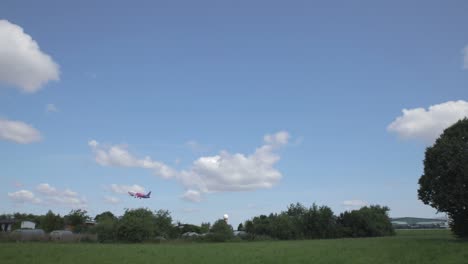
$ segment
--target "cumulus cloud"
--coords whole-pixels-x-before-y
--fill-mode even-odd
[[[423,140],[430,143],[434,141],[443,131],[445,129],[464,117],[468,117],[468,102],[461,100],[457,101],[450,101],[443,103],[430,106],[427,110],[423,108],[403,109],[403,115],[396,118],[387,128],[388,131],[396,133],[401,137],[411,139],[411,138]]]
[[[116,204],[120,203],[120,199],[116,198],[118,197],[109,196],[105,196],[104,199],[105,202],[111,204]]]
[[[346,200],[344,201],[343,202],[343,206],[350,208],[361,207],[366,206],[369,204],[365,201],[361,200]]]
[[[80,197],[78,193],[68,189],[63,190],[59,190],[47,183],[41,183],[36,187],[36,191],[42,196],[44,203],[49,204],[55,205],[59,205],[70,208],[87,208],[87,203],[85,197]]]
[[[154,161],[149,157],[142,159],[138,159],[128,152],[125,147],[117,146],[103,147],[97,141],[93,140],[88,143],[95,155],[95,159],[97,163],[103,166],[132,167],[137,167],[151,169],[157,175],[166,178],[174,178],[182,184],[186,191],[182,198],[186,200],[196,202],[200,201],[203,194],[215,192],[223,192],[248,191],[272,187],[281,179],[282,174],[273,166],[279,161],[280,157],[277,152],[279,148],[287,144],[289,140],[289,133],[282,131],[275,134],[264,136],[264,144],[256,149],[253,153],[249,154],[236,153],[232,154],[226,151],[221,151],[218,155],[201,157],[195,160],[187,170],[177,171],[168,166],[162,162]]]
[[[80,209],[87,208],[87,202],[85,198],[80,196],[78,193],[68,189],[63,190],[59,190],[47,183],[42,183],[37,185],[35,189],[39,197],[36,196],[32,191],[26,190],[22,190],[12,193],[8,193],[8,195],[13,202],[18,203],[30,203],[39,205],[54,206],[62,206],[68,208],[76,209]]]
[[[132,185],[125,185],[111,184],[110,189],[113,193],[120,194],[128,194],[128,192],[133,192],[146,193],[144,187],[141,186],[136,184]]]
[[[468,45],[462,50],[463,56],[463,69],[468,70]]]
[[[183,185],[190,189],[197,190],[203,193],[230,191],[246,191],[265,188],[271,188],[281,179],[282,174],[273,166],[279,161],[280,157],[276,152],[278,148],[288,143],[289,133],[282,131],[272,135],[266,135],[264,138],[264,145],[256,149],[254,153],[248,155],[239,153],[231,154],[225,151],[221,151],[218,155],[201,157],[194,161],[191,168],[187,171],[183,171],[177,176]]]
[[[70,190],[71,189],[66,189],[63,191],[63,195],[69,197],[74,197],[78,196],[78,193]]]
[[[128,167],[136,167],[141,168],[150,169],[158,176],[165,178],[169,178],[174,177],[176,172],[171,168],[163,163],[162,162],[154,161],[149,157],[147,155],[144,159],[139,159],[129,153],[125,146],[117,145],[108,147],[102,146],[95,140],[92,140],[87,143],[92,149],[95,154],[95,159],[97,163],[103,166]]]
[[[46,112],[50,113],[53,112],[57,112],[59,111],[57,107],[53,104],[47,104],[46,107]]]
[[[26,144],[39,141],[42,139],[40,132],[30,125],[20,121],[16,121],[5,119],[0,119],[0,139],[11,141],[22,144]]]
[[[270,145],[274,145],[278,146],[287,144],[289,140],[290,136],[288,132],[284,131],[281,131],[277,133],[272,135],[268,134],[264,136],[264,142]]]
[[[36,189],[39,193],[46,195],[56,195],[58,194],[57,189],[46,183],[42,183],[37,186]]]
[[[87,203],[85,199],[83,198],[78,197],[62,196],[64,197],[58,196],[49,196],[51,197],[46,197],[45,202],[49,203],[47,204],[58,205],[63,206],[68,208],[79,209],[87,208]]]
[[[0,20],[0,82],[12,85],[27,93],[32,93],[38,91],[46,82],[54,80],[59,80],[59,66],[54,62],[50,56],[41,51],[37,42],[33,40],[31,36],[25,33],[21,27],[6,20]]]
[[[37,204],[41,202],[41,200],[33,195],[35,194],[30,191],[26,190],[22,190],[11,193],[8,193],[9,198],[14,202],[17,203],[32,203]]]
[[[96,140],[92,140],[88,142],[88,145],[94,149],[95,148],[98,146],[98,142]]]
[[[183,194],[182,198],[185,200],[193,202],[200,202],[201,200],[201,195],[199,191],[193,190],[188,190]]]

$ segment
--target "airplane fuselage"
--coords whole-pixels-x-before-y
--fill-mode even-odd
[[[129,195],[135,198],[143,199],[147,199],[150,198],[151,191],[147,194],[136,192],[137,193],[129,192],[128,193]]]

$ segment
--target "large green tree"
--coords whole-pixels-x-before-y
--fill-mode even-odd
[[[424,173],[419,180],[420,187],[418,191],[419,199],[441,212],[447,213],[450,218],[450,225],[454,233],[459,237],[468,237],[468,118],[459,121],[450,127],[444,130],[443,134],[438,138],[433,146],[427,148],[425,153],[424,168]]]
[[[53,231],[54,230],[59,230],[63,229],[64,225],[64,221],[62,217],[58,214],[56,216],[50,209],[45,216],[41,216],[40,226],[44,231],[49,232]]]
[[[359,210],[347,211],[341,214],[340,215],[337,220],[340,226],[342,232],[341,236],[348,237],[364,237],[387,236],[394,235],[395,233],[388,214],[389,208],[385,206],[372,205],[360,208]]]
[[[98,217],[96,217],[97,221],[97,225],[95,226],[95,230],[98,237],[98,241],[103,242],[112,242],[116,240],[117,240],[117,235],[118,219],[112,215],[108,214],[102,214]]]
[[[117,219],[115,215],[111,212],[110,211],[106,211],[102,213],[95,216],[95,218],[94,218],[96,222],[100,222],[100,221],[105,219],[108,220],[106,219],[111,219],[115,220]]]
[[[202,222],[200,229],[200,232],[203,233],[208,233],[210,229],[211,225],[209,222]]]
[[[222,242],[227,241],[233,238],[233,230],[232,226],[228,224],[225,220],[221,219],[218,219],[213,225],[210,230],[209,240],[217,242]]]
[[[150,239],[153,235],[155,230],[154,219],[154,215],[152,211],[148,209],[144,208],[139,208],[137,209],[127,209],[121,219],[119,220],[116,234],[118,239],[122,241],[133,242],[141,242]]]
[[[87,210],[77,209],[75,210],[71,210],[69,214],[64,216],[64,220],[65,224],[71,226],[73,230],[73,232],[80,233],[86,231],[86,221],[90,220],[90,218],[87,214]]]
[[[154,213],[154,235],[157,236],[162,236],[168,238],[172,236],[173,234],[174,228],[172,224],[172,218],[169,211],[167,210],[159,210]]]

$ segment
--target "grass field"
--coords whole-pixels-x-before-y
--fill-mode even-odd
[[[456,240],[445,230],[409,230],[397,232],[397,236],[392,237],[374,238],[322,240],[288,241],[254,242],[224,243],[163,244],[90,244],[84,243],[76,244],[38,243],[0,243],[0,263],[6,264],[11,263],[97,263],[102,264],[129,263],[133,264],[146,263],[218,263],[226,264],[233,263],[361,263],[438,263],[468,263],[468,243]]]

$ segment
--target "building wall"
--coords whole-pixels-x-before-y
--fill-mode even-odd
[[[22,221],[21,224],[21,229],[35,229],[35,225],[37,225],[33,222],[27,221]]]

